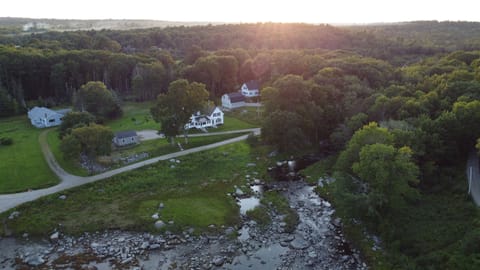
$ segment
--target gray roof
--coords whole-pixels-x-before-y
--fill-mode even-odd
[[[253,90],[257,89],[258,91],[259,87],[259,83],[257,81],[253,80],[252,80],[248,82],[247,81],[246,86],[247,86],[249,90]]]
[[[129,131],[123,131],[117,132],[115,133],[115,137],[119,139],[132,137],[136,137],[137,135],[136,131],[131,130]]]
[[[231,93],[227,94],[229,98],[232,103],[245,101],[245,96],[244,96],[239,92],[234,92],[236,93]]]

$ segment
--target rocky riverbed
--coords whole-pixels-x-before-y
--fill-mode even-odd
[[[291,207],[295,209],[299,216],[299,224],[292,233],[285,232],[281,216],[276,216],[267,228],[261,228],[254,222],[244,217],[242,224],[237,227],[219,228],[211,228],[218,233],[194,236],[194,229],[189,229],[180,234],[167,233],[160,235],[145,233],[114,231],[87,233],[79,237],[72,237],[55,232],[47,239],[31,239],[26,235],[20,239],[0,238],[0,269],[29,269],[33,267],[40,269],[199,269],[367,269],[366,264],[362,262],[359,253],[351,248],[341,232],[341,221],[332,217],[334,210],[330,204],[316,195],[312,187],[301,181],[294,182],[279,182],[272,187],[279,190],[288,198]]]

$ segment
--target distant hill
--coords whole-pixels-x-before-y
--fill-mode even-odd
[[[40,19],[26,18],[4,17],[0,17],[0,28],[3,29],[2,33],[6,34],[5,29],[9,30],[11,34],[16,34],[32,32],[57,31],[95,30],[107,29],[116,30],[138,29],[159,27],[178,26],[209,25],[207,24],[220,24],[213,22],[181,22],[171,21],[149,20],[119,20],[115,19],[99,20],[77,20],[55,19]]]

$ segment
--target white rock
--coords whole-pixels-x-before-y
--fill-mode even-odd
[[[159,215],[160,214],[156,213],[151,216],[151,217],[156,220],[159,219]]]
[[[160,229],[166,226],[166,224],[161,220],[157,220],[154,225],[156,227],[154,228]]]
[[[53,233],[50,237],[51,240],[57,240],[59,237],[59,232],[54,232],[56,233]]]

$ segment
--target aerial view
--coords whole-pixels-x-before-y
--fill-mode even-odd
[[[475,1],[335,1],[192,1],[39,1],[27,0],[2,3],[0,10],[0,269],[127,269],[131,270],[168,269],[332,269],[337,270],[442,269],[480,269],[480,17]]]

